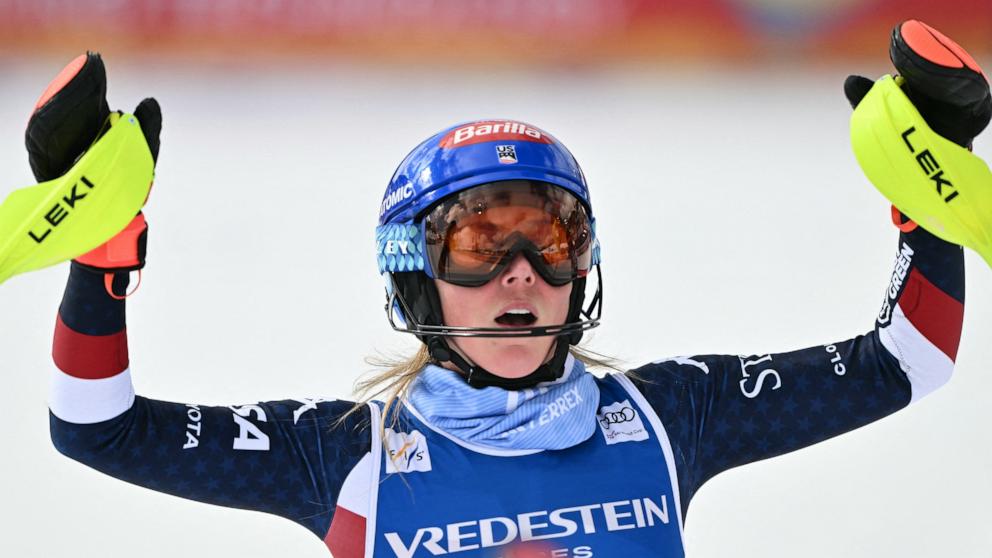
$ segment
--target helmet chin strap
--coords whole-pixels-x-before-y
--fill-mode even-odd
[[[459,369],[469,385],[478,388],[491,386],[514,390],[530,388],[542,383],[556,380],[564,374],[564,365],[569,353],[570,346],[578,343],[582,335],[582,330],[557,336],[552,358],[527,375],[519,378],[505,378],[492,373],[470,362],[462,355],[450,347],[444,336],[425,333],[417,335],[427,347],[432,359],[438,362],[450,362]],[[442,325],[443,319],[439,294],[433,281],[422,272],[409,273],[392,273],[392,279],[399,295],[406,300],[409,311],[415,315],[406,317],[421,324]],[[573,281],[566,322],[574,322],[580,319],[585,292],[585,277]]]
[[[564,374],[564,365],[568,355],[570,344],[561,339],[556,340],[552,358],[543,363],[536,369],[527,375],[517,378],[508,378],[494,374],[479,366],[470,362],[458,350],[453,350],[443,338],[434,336],[428,344],[428,350],[432,357],[439,362],[450,362],[456,366],[465,378],[468,385],[475,388],[496,387],[511,390],[527,389],[542,383],[556,380]]]

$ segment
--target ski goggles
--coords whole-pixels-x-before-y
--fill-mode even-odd
[[[566,189],[548,183],[524,180],[514,180],[486,184],[468,189],[446,198],[424,216],[424,249],[433,277],[461,286],[482,286],[502,273],[518,254],[523,254],[538,274],[550,285],[561,286],[586,275],[593,264],[595,242],[592,222],[583,203]]]

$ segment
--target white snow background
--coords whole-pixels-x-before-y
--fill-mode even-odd
[[[634,365],[674,354],[777,352],[845,339],[870,330],[892,270],[898,232],[890,225],[888,204],[864,179],[850,150],[843,80],[848,72],[883,73],[884,52],[878,66],[690,71],[644,67],[578,71],[363,68],[351,65],[242,66],[107,59],[111,107],[131,110],[143,96],[155,95],[163,107],[164,127],[156,183],[146,212],[150,225],[147,267],[140,290],[127,304],[132,373],[139,394],[159,399],[208,404],[239,404],[263,400],[319,396],[346,398],[372,351],[411,351],[415,341],[388,329],[373,249],[377,207],[397,162],[418,142],[451,123],[483,117],[513,117],[542,127],[566,143],[584,167],[591,189],[603,247],[605,286],[604,325],[590,336],[590,346]],[[992,549],[992,404],[992,273],[978,256],[967,253],[968,299],[958,364],[952,383],[908,409],[861,430],[790,455],[732,470],[710,481],[694,498],[686,523],[687,553],[692,557],[877,557],[988,556]],[[0,421],[0,555],[36,557],[327,556],[321,541],[288,520],[185,501],[116,481],[58,455],[49,441],[46,395],[53,327],[67,272],[65,265],[13,278],[0,287],[0,373],[7,386]],[[73,53],[62,58],[0,59],[0,196],[33,182],[23,146],[23,129],[37,96]],[[992,161],[992,140],[978,139],[975,153]]]

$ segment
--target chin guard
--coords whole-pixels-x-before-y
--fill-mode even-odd
[[[133,115],[112,113],[108,121],[109,128],[80,158],[67,172],[58,178],[13,191],[0,206],[0,283],[16,274],[36,270],[80,256],[102,244],[126,227],[141,209],[148,195],[154,175],[153,158],[138,121]]]
[[[470,386],[480,388],[493,386],[505,389],[526,389],[546,381],[553,381],[562,376],[569,347],[580,341],[584,331],[599,326],[602,309],[602,280],[600,268],[596,265],[596,291],[588,305],[584,308],[586,277],[573,281],[566,324],[552,326],[501,328],[444,326],[439,296],[434,281],[421,272],[387,273],[386,300],[385,310],[391,326],[397,331],[415,334],[427,347],[432,358],[437,362],[449,361],[459,368]],[[558,338],[552,358],[527,375],[520,378],[511,379],[498,376],[472,363],[450,348],[447,341],[448,337],[529,337],[534,336],[554,336]]]
[[[969,151],[934,132],[900,88],[901,79],[886,75],[879,79],[855,109],[851,119],[851,140],[854,153],[867,178],[899,210],[935,236],[952,243],[969,247],[977,252],[992,266],[992,173],[984,161]]]

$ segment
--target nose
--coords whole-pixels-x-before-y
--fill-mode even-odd
[[[506,287],[517,286],[532,286],[536,281],[536,273],[532,266],[523,254],[517,254],[500,277],[501,284]]]

